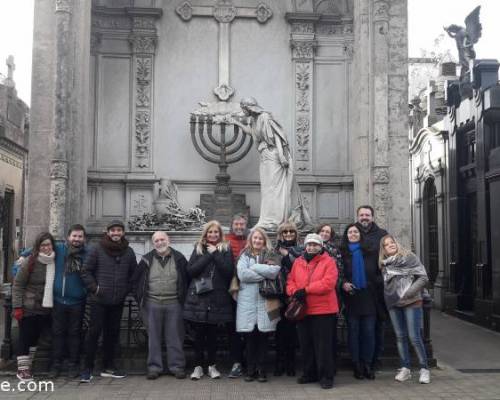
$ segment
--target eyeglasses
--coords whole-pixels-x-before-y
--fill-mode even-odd
[[[289,234],[291,233],[296,234],[296,231],[292,230],[285,230],[281,232],[284,234]]]

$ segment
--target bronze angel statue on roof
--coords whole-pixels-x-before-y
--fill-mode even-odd
[[[459,56],[459,62],[461,66],[461,81],[467,79],[469,68],[469,62],[474,59],[476,56],[473,46],[481,36],[482,26],[479,20],[480,6],[478,6],[465,18],[465,27],[453,24],[443,28],[448,34],[451,37],[455,39]]]

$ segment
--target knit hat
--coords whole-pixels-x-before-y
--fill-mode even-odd
[[[306,236],[304,243],[304,245],[307,245],[309,243],[315,243],[321,245],[323,245],[323,241],[319,235],[314,233],[311,233]]]
[[[111,228],[116,227],[120,227],[124,230],[125,230],[125,226],[123,222],[120,220],[112,220],[111,222],[107,224],[106,229],[108,232]]]

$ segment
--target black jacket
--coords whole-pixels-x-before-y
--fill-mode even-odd
[[[132,278],[133,293],[139,306],[142,307],[148,291],[150,269],[156,250],[153,250],[142,257]],[[189,277],[187,273],[187,261],[183,254],[172,248],[170,248],[171,254],[174,258],[177,274],[177,287],[178,299],[181,304],[185,304],[184,303],[189,282]]]
[[[81,273],[81,277],[87,289],[91,294],[91,300],[106,305],[115,305],[123,303],[124,299],[131,290],[131,278],[137,266],[136,256],[132,248],[128,246],[120,256],[113,257],[106,252],[101,244],[96,244],[89,252],[85,260]]]
[[[383,281],[381,273],[377,265],[378,253],[375,249],[363,246],[363,256],[365,267],[365,271],[367,283],[367,288],[363,289],[355,289],[351,294],[343,292],[343,298],[345,301],[347,314],[354,316],[366,316],[370,315],[377,316],[379,309],[377,292],[381,289],[383,294]],[[352,256],[348,250],[343,253],[344,269],[344,282],[348,282],[352,283]]]
[[[384,229],[379,227],[376,223],[372,223],[368,231],[364,231],[361,224],[357,223],[358,228],[364,232],[364,244],[371,249],[376,252],[377,256],[373,258],[370,256],[369,262],[374,264],[374,266],[369,266],[375,268],[379,269],[378,262],[378,255],[380,247],[380,242],[383,237],[389,233]],[[388,312],[385,304],[384,293],[383,280],[382,283],[376,287],[377,308],[378,312],[378,318],[384,319],[388,317]]]
[[[228,291],[231,280],[234,274],[233,256],[230,247],[224,251],[218,250],[211,254],[204,247],[203,254],[198,254],[195,248],[190,258],[187,268],[188,274],[191,279],[188,290],[184,307],[184,318],[189,321],[214,324],[229,322],[234,320],[232,299]],[[213,290],[209,292],[198,295],[195,288],[196,279],[202,277],[209,278],[213,269]]]
[[[362,224],[356,223],[359,229],[363,231],[364,235],[364,242],[366,246],[373,250],[377,252],[379,251],[380,242],[383,236],[387,235],[389,233],[384,229],[380,228],[376,223],[372,223],[368,231],[364,231]],[[378,263],[378,257],[377,259],[377,265]]]

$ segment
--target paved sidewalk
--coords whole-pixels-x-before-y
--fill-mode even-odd
[[[500,400],[500,362],[500,335],[434,311],[432,317],[433,342],[438,363],[438,368],[432,370],[432,383],[428,385],[419,385],[417,373],[411,382],[399,383],[394,381],[394,370],[385,370],[378,373],[376,381],[356,381],[348,370],[341,370],[337,376],[334,390],[323,390],[315,385],[298,385],[294,379],[285,377],[278,378],[270,377],[270,381],[264,384],[255,382],[247,383],[241,379],[235,380],[226,379],[214,380],[204,377],[201,381],[179,380],[169,376],[163,376],[155,381],[147,381],[144,376],[133,376],[120,380],[114,380],[107,378],[96,378],[89,384],[81,384],[75,381],[56,380],[54,393],[22,393],[16,392],[0,393],[0,399],[69,399],[73,400],[114,399],[162,400],[166,399],[179,400],[203,399],[218,400],[268,399],[287,400],[310,399],[380,400],[391,399],[397,400],[438,399],[461,400]],[[14,377],[0,377],[0,386],[4,382],[9,382],[14,387],[18,383]],[[471,373],[462,373],[456,368],[473,371]]]

